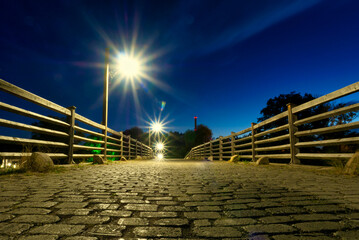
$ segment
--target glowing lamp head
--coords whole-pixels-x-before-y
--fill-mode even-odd
[[[152,124],[152,129],[153,131],[158,133],[161,132],[162,132],[163,126],[161,123],[157,122],[156,122]]]
[[[141,65],[139,60],[134,57],[124,54],[120,54],[118,58],[118,64],[119,72],[125,76],[127,78],[131,78],[135,77],[140,74],[141,70]]]
[[[160,151],[164,149],[164,144],[162,143],[157,143],[156,145],[156,149]]]

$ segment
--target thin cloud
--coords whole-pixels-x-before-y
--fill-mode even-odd
[[[322,0],[308,0],[304,1],[300,0],[284,1],[240,1],[204,1],[180,1],[178,7],[173,14],[180,16],[176,22],[170,26],[168,31],[164,35],[164,39],[167,43],[171,42],[178,47],[176,49],[183,58],[191,56],[205,55],[238,43],[254,35],[283,20],[318,4]],[[202,11],[204,7],[207,11]],[[226,13],[224,17],[222,13]],[[208,6],[209,3],[213,5]]]

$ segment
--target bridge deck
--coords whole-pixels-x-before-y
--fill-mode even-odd
[[[41,235],[34,239],[56,239],[73,236],[86,236],[66,239],[111,239],[128,238],[197,239],[201,238],[258,239],[299,239],[292,236],[308,236],[302,239],[359,239],[359,178],[319,172],[305,167],[277,166],[264,166],[257,167],[247,164],[232,164],[221,162],[163,161],[130,161],[125,163],[71,169],[60,173],[38,174],[26,174],[0,177],[0,239],[12,239],[19,236]]]

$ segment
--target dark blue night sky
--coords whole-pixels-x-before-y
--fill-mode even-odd
[[[0,0],[0,78],[65,107],[75,105],[79,114],[101,123],[105,47],[110,47],[111,56],[124,49],[124,44],[135,43],[136,52],[143,52],[147,59],[145,63],[149,79],[143,79],[132,87],[124,82],[118,84],[115,73],[110,78],[109,127],[119,131],[135,126],[145,127],[149,117],[159,116],[162,101],[167,101],[161,117],[167,116],[169,130],[182,132],[193,127],[193,117],[198,115],[198,122],[212,129],[215,137],[246,128],[259,117],[259,113],[269,98],[293,91],[321,96],[359,80],[359,2],[346,0],[250,0],[243,0],[137,1],[88,1],[84,0],[42,1],[14,1]],[[1,101],[7,102],[6,95],[1,95]]]

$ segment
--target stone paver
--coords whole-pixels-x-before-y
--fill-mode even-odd
[[[180,161],[128,161],[124,163],[101,165],[72,169],[59,173],[17,175],[16,182],[12,176],[0,176],[0,240],[17,239],[23,240],[44,239],[92,240],[111,239],[221,239],[281,240],[302,239],[359,239],[359,177],[350,177],[332,174],[306,167],[274,165],[256,167],[249,164],[231,164],[224,162]]]

